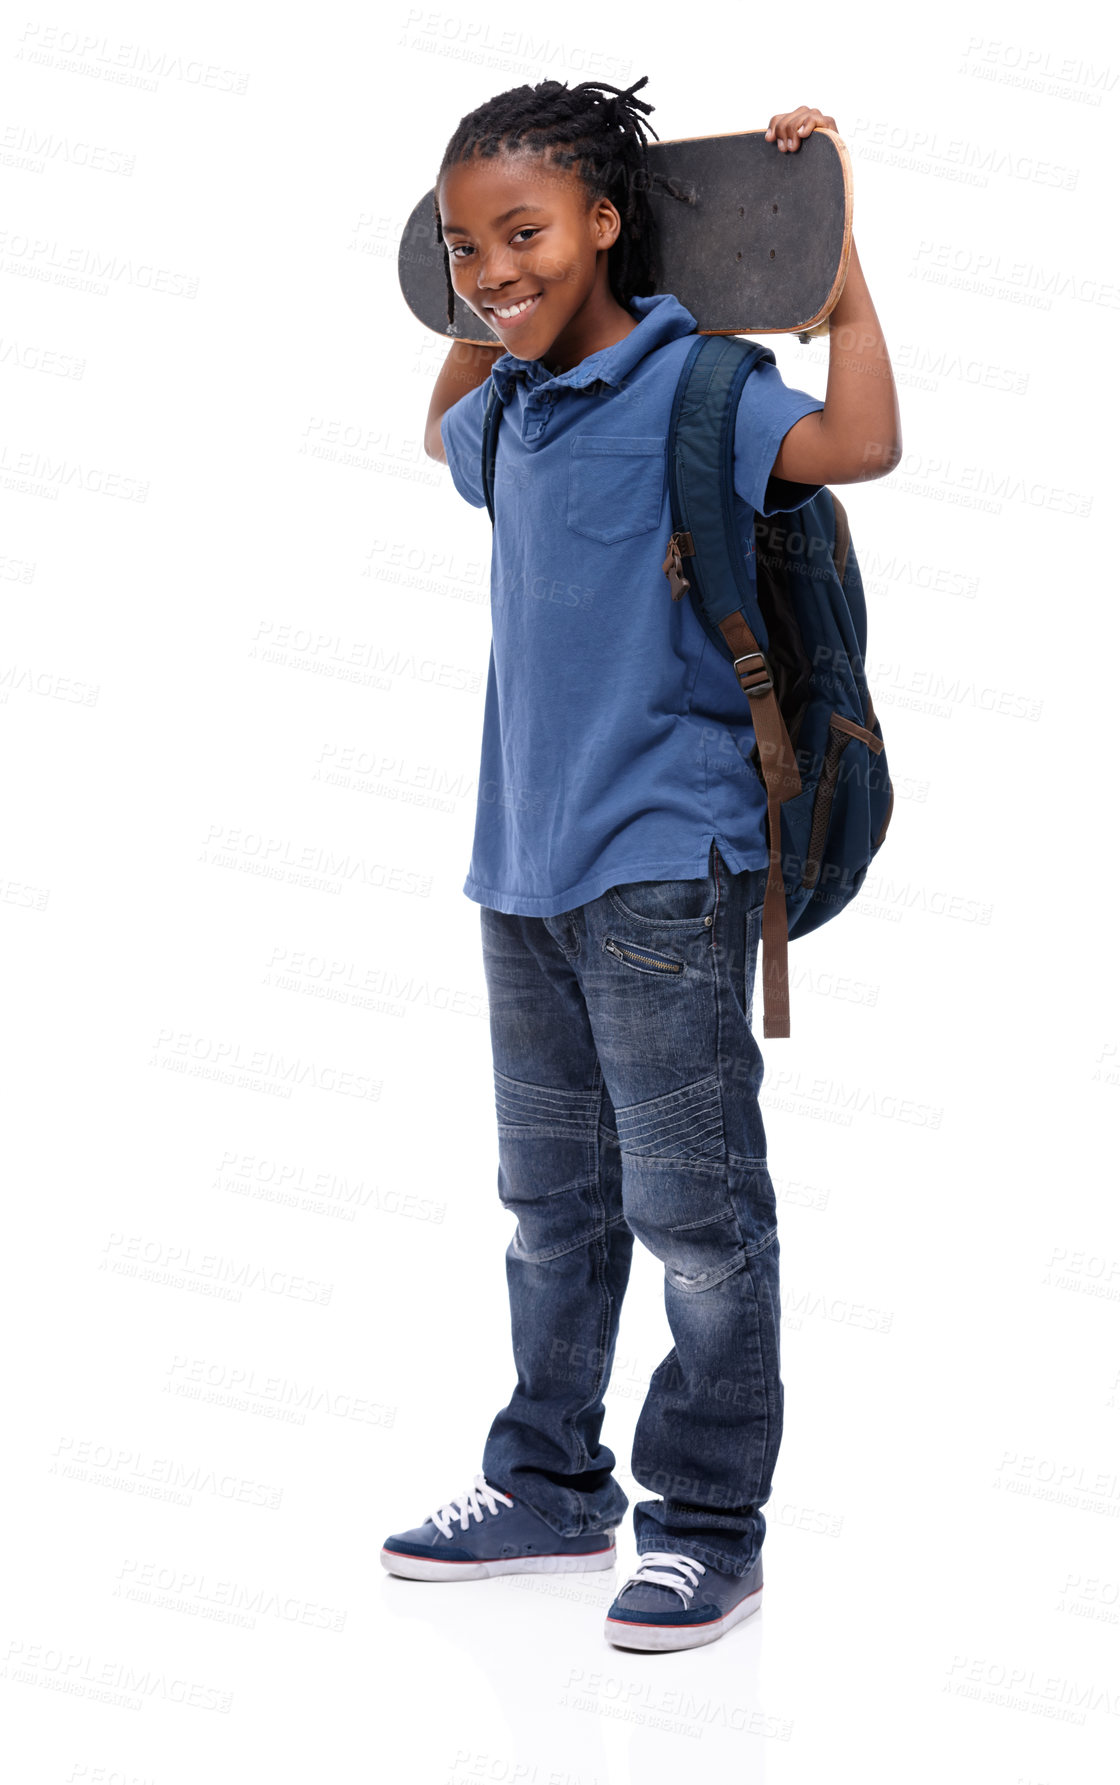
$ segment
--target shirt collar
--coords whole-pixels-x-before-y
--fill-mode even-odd
[[[659,293],[651,296],[630,298],[626,307],[637,320],[637,326],[618,342],[590,354],[567,372],[552,374],[540,359],[523,360],[507,352],[494,361],[489,372],[502,402],[507,403],[518,379],[523,378],[527,389],[576,389],[598,384],[620,386],[643,357],[666,342],[696,331],[696,318],[670,293]]]

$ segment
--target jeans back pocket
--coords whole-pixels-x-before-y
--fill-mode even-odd
[[[573,532],[609,545],[653,530],[659,523],[665,488],[665,440],[659,436],[607,436],[583,431],[571,436],[566,523]]]

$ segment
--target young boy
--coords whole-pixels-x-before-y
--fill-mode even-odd
[[[468,1579],[521,1570],[609,1568],[627,1500],[599,1432],[635,1235],[661,1260],[673,1348],[654,1372],[634,1433],[633,1476],[658,1496],[633,1508],[640,1566],[610,1606],[605,1634],[620,1646],[665,1650],[713,1641],[760,1605],[764,1516],[782,1431],[777,1219],[758,1098],[764,1064],[750,1024],[767,863],[764,787],[748,761],[754,734],[741,689],[686,601],[669,601],[662,560],[670,528],[663,459],[670,405],[696,322],[671,294],[653,292],[652,222],[644,182],[637,84],[624,94],[598,83],[514,89],[468,115],[447,148],[436,191],[452,289],[509,347],[453,346],[434,389],[425,440],[467,501],[481,507],[481,412],[490,378],[505,406],[497,456],[491,594],[492,632],[474,849],[464,891],[480,904],[499,1135],[499,1195],[518,1221],[506,1255],[517,1388],[492,1423],[474,1485],[417,1527],[388,1537],[381,1558],[390,1571],[427,1579]],[[825,402],[787,386],[771,365],[747,378],[736,422],[735,483],[741,520],[798,507],[822,487],[887,474],[902,453],[898,409],[887,351],[853,243],[845,288],[830,317],[830,358]],[[766,136],[783,155],[831,118],[807,106],[772,118]]]

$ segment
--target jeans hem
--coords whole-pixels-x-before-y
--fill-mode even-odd
[[[587,1536],[604,1535],[618,1530],[624,1521],[629,1510],[629,1504],[622,1509],[618,1516],[608,1522],[596,1525],[583,1521],[574,1528],[561,1527],[556,1525],[553,1518],[529,1500],[522,1491],[514,1495],[517,1502],[525,1506],[547,1525],[560,1540],[567,1541]]]

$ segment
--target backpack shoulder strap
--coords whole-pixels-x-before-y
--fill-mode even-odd
[[[496,385],[491,377],[488,382],[482,425],[481,475],[483,491],[490,520],[494,524],[494,492],[498,426],[501,418],[502,406]]]
[[[704,336],[693,346],[682,367],[670,417],[668,446],[673,533],[664,567],[675,600],[690,589],[695,611],[714,642],[729,657],[749,702],[767,799],[767,822],[770,857],[762,920],[764,1033],[767,1037],[789,1036],[788,917],[782,860],[781,804],[802,791],[800,772],[765,653],[769,639],[757,595],[757,579],[750,576],[735,516],[734,457],[736,415],[744,383],[757,364],[776,361],[772,350],[736,337]]]
[[[726,652],[719,623],[736,608],[744,610],[764,650],[769,640],[734,518],[734,476],[736,420],[742,389],[750,373],[759,363],[776,363],[773,350],[736,336],[698,336],[682,366],[670,414],[668,452],[674,538],[680,537],[680,553],[690,557],[694,575],[693,606],[716,646]]]

